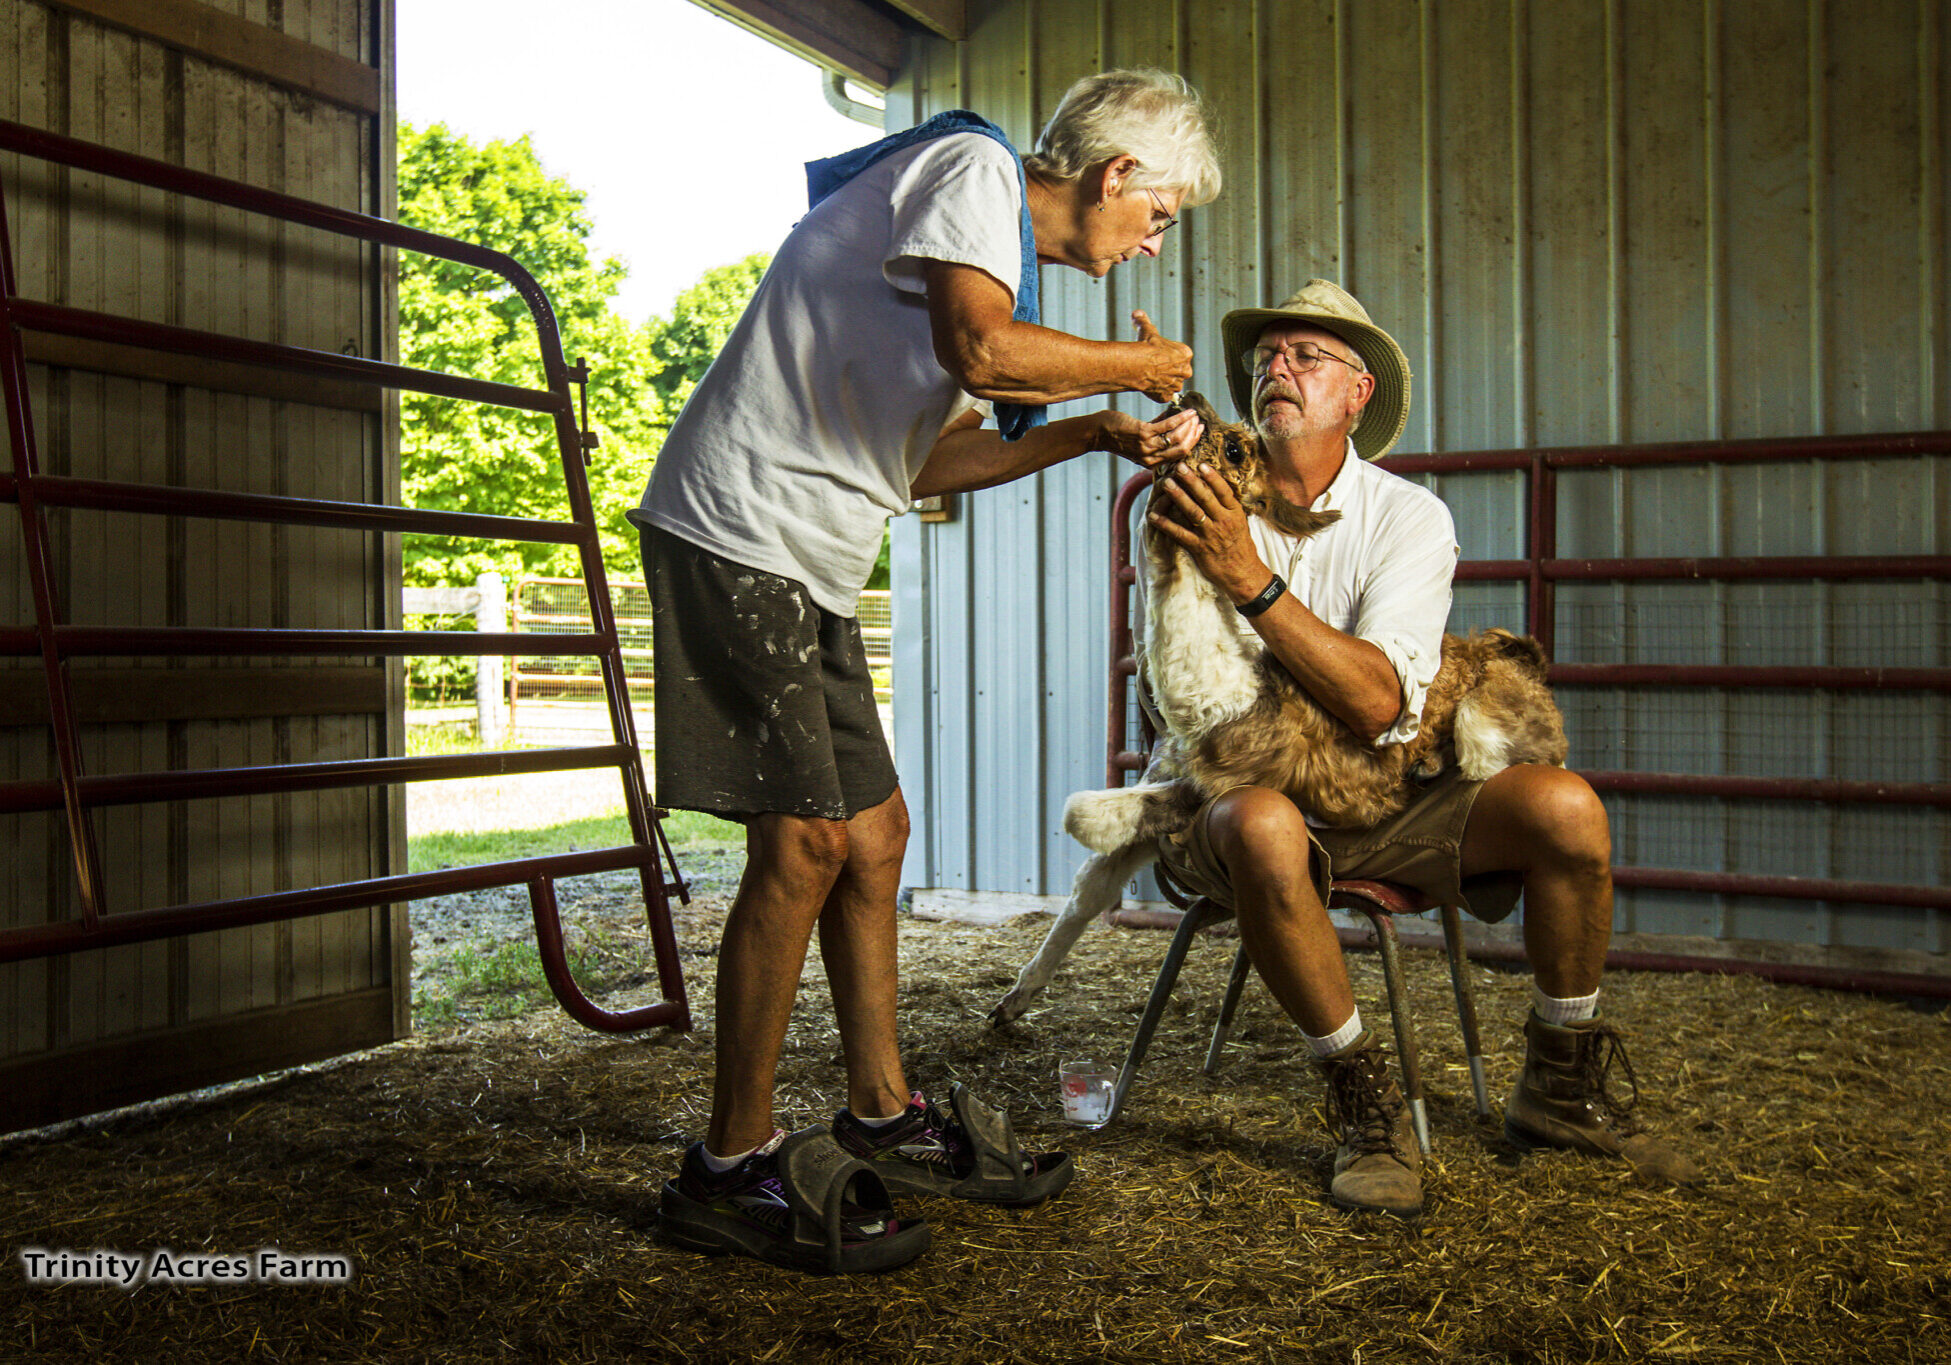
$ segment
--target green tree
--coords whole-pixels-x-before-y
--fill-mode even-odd
[[[677,295],[670,318],[651,322],[651,353],[658,369],[650,381],[668,413],[678,412],[729,336],[769,265],[770,256],[759,252],[734,263],[709,269],[696,283]]]
[[[568,361],[587,358],[589,423],[601,441],[587,470],[605,565],[612,578],[640,576],[638,537],[625,515],[637,503],[669,423],[730,333],[769,261],[763,254],[711,270],[678,297],[670,317],[635,326],[615,313],[611,302],[626,273],[621,261],[591,259],[584,193],[545,172],[527,139],[481,145],[439,124],[423,130],[399,126],[399,217],[409,224],[508,253],[534,275],[550,299]],[[402,485],[409,506],[564,520],[569,511],[553,424],[542,416],[409,392],[402,395]],[[499,276],[448,261],[402,252],[399,283],[400,350],[406,365],[532,388],[546,386],[527,304]],[[409,535],[403,546],[405,581],[412,586],[462,586],[490,572],[580,577],[576,552],[566,547]],[[415,691],[465,697],[473,690],[473,660],[421,660],[409,667]]]
[[[612,312],[611,301],[626,272],[620,261],[592,261],[587,243],[591,227],[581,190],[547,174],[526,138],[480,145],[438,123],[422,131],[403,124],[399,131],[399,214],[409,224],[506,252],[534,274],[550,299],[569,362],[585,357],[590,365],[589,420],[601,442],[587,471],[601,529],[605,564],[614,574],[636,572],[637,542],[623,515],[640,494],[669,418],[653,382],[660,369],[649,328],[634,325]],[[402,477],[404,497],[412,506],[565,520],[569,512],[552,423],[542,416],[431,395],[402,394]],[[534,388],[545,386],[528,305],[498,276],[444,260],[403,252],[400,267],[401,354],[408,365]],[[576,574],[576,555],[567,547],[410,536],[404,549],[406,582],[428,586],[468,584],[481,572]]]
[[[589,418],[600,442],[588,471],[606,567],[615,576],[636,577],[640,571],[637,536],[624,515],[636,504],[669,424],[732,330],[770,260],[762,253],[710,270],[677,297],[670,316],[634,326],[610,306],[627,270],[617,259],[592,260],[587,242],[591,229],[583,192],[546,172],[526,138],[481,145],[437,123],[425,130],[399,127],[399,214],[404,222],[508,253],[533,274],[549,296],[569,362],[586,357],[590,365]],[[561,519],[568,515],[552,424],[541,416],[435,396],[408,394],[402,398],[402,476],[406,500],[415,506]],[[402,360],[408,365],[530,387],[543,387],[540,358],[526,304],[497,276],[450,262],[403,252],[399,289]],[[574,576],[579,569],[569,548],[410,537],[405,552],[407,583],[428,586],[468,584],[483,571]]]

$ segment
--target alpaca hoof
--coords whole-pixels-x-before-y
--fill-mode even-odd
[[[1014,1022],[1027,1012],[1033,996],[1019,989],[1012,989],[989,1013],[987,1017],[992,1027],[1000,1027]]]

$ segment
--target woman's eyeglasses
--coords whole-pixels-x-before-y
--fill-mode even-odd
[[[1179,221],[1166,210],[1156,191],[1148,188],[1146,192],[1153,198],[1155,208],[1150,231],[1147,236],[1159,236],[1174,226]]]

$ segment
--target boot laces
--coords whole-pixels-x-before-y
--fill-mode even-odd
[[[1623,1037],[1616,1028],[1604,1023],[1581,1033],[1577,1062],[1579,1083],[1584,1091],[1606,1111],[1611,1124],[1621,1136],[1630,1135],[1639,1130],[1639,1124],[1630,1117],[1639,1100],[1636,1074],[1628,1056]],[[1623,1098],[1611,1092],[1607,1083],[1616,1065],[1629,1092]]]
[[[1395,1151],[1396,1123],[1404,1105],[1399,1095],[1388,1083],[1377,1058],[1370,1052],[1328,1066],[1330,1107],[1340,1129],[1341,1140],[1352,1150],[1361,1154]]]

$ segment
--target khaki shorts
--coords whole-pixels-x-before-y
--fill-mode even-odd
[[[1310,828],[1311,870],[1324,904],[1333,878],[1391,881],[1412,887],[1439,904],[1455,904],[1482,921],[1497,922],[1513,913],[1522,884],[1516,873],[1495,873],[1463,879],[1460,874],[1460,846],[1469,813],[1483,782],[1464,779],[1457,769],[1449,769],[1426,784],[1399,815],[1371,829]],[[1212,845],[1209,824],[1217,796],[1202,806],[1186,830],[1159,838],[1160,860],[1169,876],[1186,889],[1224,905],[1232,905],[1231,878]]]

